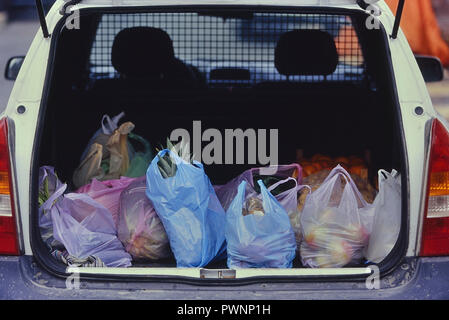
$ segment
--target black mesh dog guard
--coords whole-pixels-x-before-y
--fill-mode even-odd
[[[338,55],[338,64],[336,69],[331,75],[295,75],[288,77],[289,81],[310,82],[334,81],[343,82],[361,82],[365,74],[365,66],[357,35],[353,27],[350,16],[327,14],[254,13],[239,17],[220,16],[195,13],[134,13],[132,14],[104,14],[101,19],[91,53],[91,79],[118,77],[118,73],[111,64],[111,49],[116,35],[125,28],[143,26],[160,28],[167,32],[173,41],[176,57],[186,63],[192,65],[203,75],[209,86],[238,85],[251,85],[268,81],[286,81],[288,76],[279,73],[274,64],[276,46],[281,36],[287,32],[294,30],[320,30],[329,34],[334,40]],[[307,43],[303,43],[304,50],[308,50]]]

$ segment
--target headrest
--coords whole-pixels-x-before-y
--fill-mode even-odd
[[[329,33],[319,30],[295,30],[282,34],[275,49],[275,66],[280,74],[287,75],[327,75],[331,74],[335,71],[338,64],[338,54],[334,40]]]
[[[134,27],[121,30],[116,36],[112,48],[111,62],[115,69],[120,73],[129,76],[142,76],[158,74],[162,73],[175,59],[174,50],[172,41],[167,33],[161,29],[148,27]]]

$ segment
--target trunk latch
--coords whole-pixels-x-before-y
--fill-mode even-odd
[[[231,269],[200,269],[200,278],[203,279],[235,279],[236,277],[236,271]]]

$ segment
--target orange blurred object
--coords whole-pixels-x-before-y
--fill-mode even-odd
[[[343,166],[346,165],[350,164],[349,163],[349,161],[347,157],[337,157],[335,160],[336,163],[338,163]]]
[[[315,172],[319,171],[323,168],[322,167],[320,162],[313,162],[312,164],[315,168]]]
[[[309,158],[301,157],[298,161],[302,167],[303,178],[316,173],[325,170],[331,170],[338,164],[339,164],[348,171],[352,174],[356,174],[359,176],[367,178],[368,174],[368,167],[364,159],[358,156],[352,155],[348,157],[340,156],[336,158],[332,158],[329,156],[321,154],[316,154]]]
[[[342,62],[355,64],[359,65],[363,63],[363,57],[358,38],[357,34],[352,26],[343,26],[339,31],[338,35],[335,39],[335,42],[338,54]]]
[[[449,66],[449,47],[442,37],[441,31],[430,0],[415,0],[413,1],[406,1],[401,22],[401,28],[406,36],[414,53],[418,54],[434,56],[438,57],[445,67]],[[397,9],[399,0],[385,0],[393,12],[394,14]]]
[[[322,160],[319,161],[319,162],[321,169],[327,169],[331,167],[332,167],[332,161]]]
[[[307,165],[302,165],[303,173],[303,177],[305,177],[311,174],[312,174],[317,171],[315,166],[314,166],[310,164],[305,164]]]
[[[316,154],[314,155],[309,159],[312,161],[316,161],[320,160],[324,157],[327,157],[321,154]]]
[[[366,162],[361,158],[356,156],[350,156],[349,158],[350,164],[354,166],[355,165],[362,165]]]
[[[356,174],[360,176],[362,176],[362,171],[367,169],[366,168],[364,165],[353,165],[349,168],[349,172],[352,174]]]

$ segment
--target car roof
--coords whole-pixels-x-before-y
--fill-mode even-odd
[[[165,6],[188,5],[260,5],[283,6],[321,6],[344,7],[352,7],[350,8],[358,7],[357,0],[173,0],[169,1],[165,0],[81,0],[78,6],[81,7],[93,7],[100,6],[115,7],[138,6]]]

